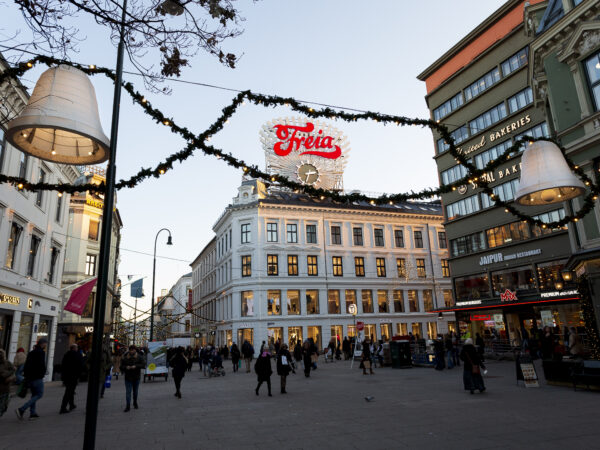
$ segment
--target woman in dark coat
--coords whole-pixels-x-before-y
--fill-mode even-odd
[[[181,382],[184,376],[188,366],[188,360],[185,356],[183,347],[178,347],[176,351],[175,355],[170,361],[170,366],[172,369],[172,375],[175,383],[176,391],[175,396],[181,399],[181,391],[180,393]]]
[[[270,377],[272,373],[271,365],[270,360],[271,356],[266,347],[265,347],[257,359],[255,366],[255,371],[257,375],[258,383],[255,391],[257,396],[259,395],[259,389],[263,382],[267,382],[268,392],[268,396],[272,396],[271,391],[271,384]]]
[[[294,347],[293,351],[294,355],[293,354],[296,364],[296,366],[299,367],[301,362],[303,358],[302,346],[300,342],[298,341],[297,341]]]
[[[238,371],[238,366],[241,354],[241,353],[237,345],[238,344],[233,343],[231,347],[231,351],[230,351],[232,363],[233,365],[233,371],[236,372]]]
[[[302,349],[302,355],[303,359],[304,371],[306,377],[310,377],[310,374],[312,363],[311,357],[312,355],[310,342],[308,340],[304,342]]]
[[[286,344],[282,344],[279,351],[277,355],[277,373],[280,377],[281,381],[281,393],[284,394],[286,393],[286,378],[289,374],[291,370],[292,358],[290,353]]]
[[[464,361],[463,370],[464,368],[463,375],[464,389],[469,390],[472,395],[475,389],[479,390],[480,392],[484,392],[486,388],[481,374],[481,370],[486,368],[481,360],[479,353],[473,344],[473,340],[471,338],[466,339],[460,354],[460,359]]]

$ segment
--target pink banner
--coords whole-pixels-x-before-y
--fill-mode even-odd
[[[82,315],[91,293],[98,279],[94,278],[94,279],[73,290],[64,310],[72,312],[78,315]]]

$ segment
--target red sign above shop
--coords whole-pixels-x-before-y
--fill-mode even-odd
[[[506,289],[505,292],[500,295],[500,298],[502,302],[510,301],[514,301],[518,300],[516,293],[516,292]]]
[[[305,126],[298,126],[286,124],[282,124],[274,125],[279,142],[275,143],[273,150],[279,156],[286,156],[293,151],[298,151],[302,155],[312,155],[330,159],[336,159],[340,157],[342,153],[340,146],[333,144],[335,137],[323,134],[323,130],[319,130],[315,135],[302,136],[296,137],[297,133],[312,133],[315,128],[313,123],[307,122]],[[320,151],[317,149],[324,149],[330,151]]]
[[[358,321],[356,324],[357,330],[359,331],[363,331],[364,329],[364,322]]]
[[[470,316],[471,321],[489,321],[491,320],[491,316],[490,315],[476,314]]]

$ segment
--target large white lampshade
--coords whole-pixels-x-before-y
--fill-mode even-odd
[[[562,154],[560,148],[550,141],[536,141],[526,147],[521,160],[521,175],[518,189],[515,195],[517,204],[526,205],[543,205],[563,202],[585,193],[585,186],[570,169]]]
[[[78,165],[98,164],[107,160],[109,152],[109,139],[104,133],[100,123],[97,102],[94,87],[85,73],[71,66],[62,65],[49,69],[41,75],[25,108],[18,117],[10,121],[7,127],[6,138],[13,146],[26,153],[45,160],[60,163]]]

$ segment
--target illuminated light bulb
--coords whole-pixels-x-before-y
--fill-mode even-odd
[[[506,208],[505,207],[505,212],[507,213],[510,211]]]
[[[577,217],[572,220],[575,222],[577,222],[579,219]]]
[[[389,204],[392,205],[394,204],[393,201],[390,201]]]
[[[89,150],[88,155],[92,155],[92,153],[94,152],[90,151]]]
[[[553,189],[549,189],[544,191],[541,194],[541,198],[544,202],[549,203],[555,202],[554,201],[556,197]]]
[[[165,172],[165,170],[164,169],[160,169],[159,172],[160,174],[164,174]]]
[[[242,101],[241,106],[245,106],[246,104],[246,102],[244,101]]]
[[[309,111],[312,112],[314,111],[313,108],[309,108]]]
[[[23,187],[24,187],[22,183],[20,183],[17,185],[18,189],[23,189]]]
[[[96,66],[92,64],[88,66],[90,67],[88,68],[92,69],[92,70],[96,68]]]
[[[33,64],[31,62],[27,62],[27,67],[31,68],[32,66],[33,68]]]
[[[243,170],[244,172],[248,171],[248,167],[245,167],[244,165]]]
[[[55,155],[56,153],[55,149],[54,151],[53,149],[51,152],[52,155]]]
[[[228,124],[229,123],[229,119],[228,119],[223,123]]]
[[[533,145],[533,141],[529,141],[529,145]]]
[[[543,224],[542,227],[543,228],[545,229],[547,227],[546,224]]]
[[[371,205],[374,205],[376,203],[374,202],[376,201],[372,200],[370,201]]]
[[[171,123],[167,120],[164,120],[163,123],[163,124],[167,126]]]
[[[27,138],[28,134],[25,132],[21,132],[21,135],[23,138]]]
[[[599,62],[595,65],[596,69],[599,69],[600,71],[600,62]]]
[[[58,194],[58,197],[62,197],[63,195],[63,193],[62,192],[58,192],[57,196]]]
[[[142,97],[141,101],[142,103],[146,103],[147,101],[148,100],[144,97]]]
[[[320,199],[323,200],[326,198],[323,196],[321,196]]]
[[[275,182],[274,181],[277,179],[275,177],[271,177],[271,181]]]
[[[439,125],[440,121],[439,119],[435,121],[437,122],[435,123],[438,123]]]
[[[578,169],[579,167],[580,166],[576,165],[575,164],[574,169]]]
[[[453,186],[452,189],[454,192],[456,189],[456,187]]]

